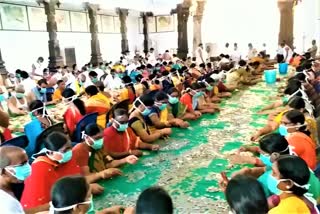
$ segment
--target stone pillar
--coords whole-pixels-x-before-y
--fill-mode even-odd
[[[57,38],[57,24],[55,20],[55,9],[56,5],[60,5],[59,1],[55,0],[51,0],[49,1],[43,1],[45,12],[47,16],[47,31],[49,35],[48,48],[49,46],[49,63],[48,67],[50,68],[54,68],[57,66],[61,66],[61,68],[64,64],[64,61],[62,55],[61,57],[61,52],[58,39]]]
[[[177,5],[176,14],[177,12],[178,26],[178,47],[177,54],[179,58],[186,58],[188,54],[189,49],[188,48],[188,31],[187,26],[189,15],[189,10],[191,5],[191,1],[187,1],[185,0],[184,3],[180,4]]]
[[[149,50],[149,33],[148,18],[147,13],[142,13],[143,27],[144,43],[144,53],[147,53]]]
[[[205,1],[197,1],[197,4],[196,11],[193,17],[193,54],[195,57],[195,52],[199,44],[202,43],[202,22],[204,9],[205,5]]]
[[[99,7],[98,5],[94,4],[87,4],[86,7],[87,8],[90,22],[91,43],[91,58],[90,62],[93,64],[98,64],[103,61],[100,49],[100,45],[98,37],[98,32],[97,15],[97,11]]]
[[[117,11],[119,16],[120,22],[120,31],[122,39],[121,40],[121,48],[122,52],[129,51],[129,47],[127,35],[127,25],[126,21],[128,16],[128,9],[117,8],[119,9]]]
[[[293,48],[293,42],[294,38],[293,31],[294,21],[294,17],[293,8],[295,4],[293,0],[278,0],[278,5],[280,12],[280,27],[279,36],[278,40],[279,44],[284,41],[289,47]]]
[[[2,82],[0,83],[1,85],[5,85],[5,81],[7,78],[8,71],[6,69],[5,64],[4,66],[5,63],[2,58],[1,49],[0,51],[0,74],[2,78]]]

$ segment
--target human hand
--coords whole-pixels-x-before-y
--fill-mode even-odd
[[[131,156],[127,156],[126,159],[125,157],[126,163],[132,164],[136,164],[138,160],[139,159],[135,156],[133,155],[129,155]]]
[[[120,214],[126,209],[122,206],[116,205],[118,206],[113,206],[109,208],[106,208],[100,211],[96,212],[96,214]]]
[[[202,115],[203,114],[199,111],[195,111],[195,114],[197,117],[201,117]]]
[[[258,133],[254,135],[249,139],[252,141],[257,141],[259,139],[260,135]]]
[[[165,128],[160,130],[161,136],[167,136],[172,134],[172,129],[170,128]]]
[[[141,157],[143,155],[142,151],[138,150],[131,150],[130,155],[133,155],[137,157]]]
[[[247,175],[248,174],[250,169],[246,167],[244,168],[242,168],[242,169],[235,172],[231,175],[231,178],[233,178],[239,175]]]
[[[110,169],[106,169],[100,172],[99,173],[102,179],[106,179],[114,176],[122,175],[122,174],[121,170],[120,170],[116,168],[108,168]]]
[[[97,195],[102,194],[104,191],[104,187],[103,187],[100,185],[96,183],[92,183],[94,184],[90,184],[92,194]]]
[[[129,207],[125,209],[124,214],[135,214],[135,208],[133,207]]]
[[[151,150],[154,151],[159,151],[160,147],[159,145],[152,145]]]

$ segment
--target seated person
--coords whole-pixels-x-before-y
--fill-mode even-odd
[[[94,71],[90,71],[89,74],[89,78],[93,84],[97,83],[99,81],[98,76],[98,74]]]
[[[168,93],[169,99],[169,103],[168,108],[169,114],[173,116],[174,118],[178,118],[184,120],[195,120],[199,118],[199,115],[195,114],[196,113],[188,112],[187,110],[187,106],[180,102],[180,93],[177,88],[172,87],[174,88],[169,89]]]
[[[135,89],[132,82],[130,77],[128,76],[126,76],[122,78],[122,80],[125,86],[123,89],[121,89],[119,101],[123,101],[128,99],[129,100],[129,104],[132,104],[136,98]]]
[[[149,117],[152,123],[155,128],[161,128],[162,124],[160,123],[168,123],[172,127],[176,127],[185,128],[189,127],[189,123],[179,118],[175,118],[171,113],[170,115],[167,107],[169,102],[169,96],[163,91],[159,91],[155,96],[155,104],[153,108],[155,108],[155,112],[159,111],[159,116],[158,114],[150,115]],[[152,108],[151,111],[153,111]]]
[[[109,92],[105,91],[105,85],[104,87],[103,82],[99,81],[95,84],[99,91],[99,93],[103,94],[105,96],[109,99],[113,98],[112,97],[112,96]]]
[[[107,153],[111,156],[116,159],[123,158],[132,155],[138,156],[136,157],[142,156],[142,151],[138,149],[159,150],[159,145],[153,145],[145,143],[136,136],[133,131],[130,127],[128,129],[128,123],[129,117],[127,111],[123,109],[116,109],[114,112],[114,117],[112,121],[112,125],[104,130],[103,134],[104,148]]]
[[[15,116],[20,115],[26,115],[27,113],[28,108],[28,104],[27,100],[25,96],[25,91],[23,85],[20,84],[15,87],[15,94],[8,99],[8,110],[10,114],[11,115]]]
[[[144,116],[148,115],[151,111],[152,107],[154,106],[154,102],[151,96],[149,95],[144,95],[141,97],[137,98],[133,105],[134,110],[131,113],[129,119],[129,125],[135,133],[135,134],[141,138],[141,140],[147,143],[151,143],[163,137],[167,137],[168,136],[172,133],[171,128],[167,128],[159,129],[152,133],[149,130],[149,128],[144,119]]]
[[[90,85],[92,86],[88,86],[85,90],[86,94],[88,97],[88,99],[85,104],[86,104],[87,112],[88,113],[98,112],[97,124],[101,127],[104,128],[106,127],[106,116],[111,107],[109,99],[98,91],[97,87],[94,85]]]
[[[58,101],[62,100],[62,92],[65,90],[66,86],[65,82],[62,80],[58,80],[57,83],[58,87],[54,92],[53,96],[52,97],[53,100],[58,100]]]
[[[84,102],[78,98],[75,94],[75,92],[70,88],[66,88],[62,93],[64,105],[68,106],[63,116],[65,129],[68,134],[72,138],[78,122],[86,115],[86,110]]]
[[[0,109],[0,144],[8,140],[12,139],[11,131],[8,129],[9,123],[9,115],[7,113]]]
[[[188,88],[184,91],[186,92],[181,96],[180,101],[183,105],[187,106],[187,112],[192,114],[196,116],[197,118],[201,117],[202,113],[201,112],[197,110],[198,100],[199,96],[201,96],[201,94],[197,92],[197,91],[190,88]]]
[[[195,83],[194,82],[191,86],[191,89],[197,92],[195,95],[196,99],[192,101],[195,102],[196,107],[196,111],[197,110],[204,114],[213,114],[219,111],[221,111],[220,110],[216,104],[211,103],[207,103],[205,99],[205,95],[204,91],[206,87],[205,88],[205,84]]]
[[[229,92],[228,89],[223,90],[223,88],[220,92],[220,88],[224,86],[223,85],[222,81],[221,83],[220,75],[216,74],[212,74],[211,76],[205,79],[205,81],[207,88],[206,88],[208,92],[211,92],[211,97],[218,97],[214,99],[220,98],[227,98],[232,96],[232,93]],[[212,90],[208,90],[212,88],[210,87],[213,87]],[[219,84],[221,84],[220,86],[219,88]],[[212,100],[214,101],[216,100]]]
[[[76,160],[81,170],[81,174],[86,175],[91,175],[97,178],[94,180],[106,179],[110,178],[116,175],[120,175],[121,171],[116,168],[127,163],[131,164],[135,164],[138,160],[137,156],[132,155],[122,159],[118,160],[114,160],[109,156],[106,153],[103,148],[103,139],[102,132],[96,124],[92,123],[87,125],[83,134],[83,141],[75,146],[72,150],[75,155],[76,153]]]
[[[24,131],[29,141],[29,143],[27,147],[26,146],[26,151],[30,158],[35,152],[36,146],[36,141],[37,137],[41,134],[41,132],[51,126],[52,126],[54,121],[50,118],[47,112],[44,104],[40,100],[36,100],[32,102],[31,102],[29,106],[31,121],[32,122],[27,123],[24,128]]]
[[[46,105],[55,104],[57,103],[57,100],[49,100],[48,94],[47,92],[48,84],[46,80],[45,79],[41,79],[40,81],[39,79],[37,86],[31,90],[31,91],[27,96],[28,102],[34,101],[35,100],[39,100],[46,104]]]

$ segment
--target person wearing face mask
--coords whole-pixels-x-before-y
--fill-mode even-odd
[[[115,69],[111,69],[110,74],[106,77],[104,81],[104,85],[105,85],[107,90],[113,90],[118,89],[123,87],[123,84],[121,78],[116,74],[116,70]]]
[[[76,94],[80,96],[84,94],[85,92],[85,87],[89,86],[90,85],[86,82],[90,82],[91,81],[86,81],[86,75],[83,74],[83,73],[79,73],[77,79],[72,83],[71,83],[70,87],[74,92],[75,90]]]
[[[293,151],[307,163],[309,167],[313,170],[316,168],[317,159],[316,158],[316,146],[310,137],[310,133],[307,128],[304,115],[300,111],[294,110],[289,111],[282,117],[280,125],[278,130],[281,135],[285,137],[289,143],[289,145],[293,147]]]
[[[14,116],[15,115],[23,115],[27,114],[28,107],[28,103],[26,98],[25,95],[25,91],[23,85],[20,84],[15,87],[15,94],[8,99],[8,109],[10,114]]]
[[[40,205],[48,204],[50,200],[50,192],[52,187],[56,181],[65,176],[72,175],[76,175],[81,173],[80,167],[77,165],[76,158],[76,154],[72,152],[72,146],[70,141],[67,136],[62,133],[58,132],[53,132],[44,139],[44,143],[45,147],[42,151],[35,156],[36,158],[31,166],[32,170],[31,174],[25,181],[25,187],[22,195],[21,202],[22,206],[26,209],[36,207]]]
[[[262,187],[259,182],[255,179],[251,177],[242,175],[239,175],[232,178],[228,183],[225,190],[225,196],[230,209],[229,214],[246,214],[250,213],[259,214],[264,214],[268,213],[269,208],[268,207],[268,202],[265,195]]]
[[[17,83],[17,81],[14,73],[10,73],[9,72],[8,77],[5,81],[5,85],[8,90],[10,89],[14,89],[16,87]]]
[[[25,125],[24,130],[25,133],[29,141],[29,145],[25,148],[27,153],[29,157],[37,151],[35,151],[36,145],[36,140],[42,131],[49,127],[53,124],[53,120],[47,115],[47,112],[44,104],[40,100],[36,100],[32,102],[31,102],[29,106],[29,113],[31,120],[30,122]]]
[[[154,106],[154,102],[151,96],[147,95],[144,95],[138,98],[137,98],[133,104],[134,109],[131,113],[129,119],[129,126],[131,127],[135,134],[141,138],[141,140],[147,143],[151,143],[163,137],[169,136],[172,132],[171,128],[167,128],[159,129],[152,133],[149,131],[149,127],[143,118],[151,112],[151,108]]]
[[[92,123],[87,125],[83,134],[83,142],[78,144],[72,149],[76,156],[76,160],[80,168],[83,175],[89,175],[94,176],[95,180],[106,179],[123,174],[120,170],[116,168],[127,163],[131,164],[135,164],[138,160],[137,156],[131,155],[122,159],[114,160],[104,151],[103,146],[103,142],[102,133],[100,129],[97,125]]]
[[[48,105],[52,104],[56,104],[57,102],[57,100],[51,100],[49,99],[47,91],[48,85],[47,81],[44,79],[40,79],[42,80],[39,80],[36,87],[32,89],[32,91],[27,95],[27,99],[31,101],[35,100],[39,100],[43,102]]]
[[[294,156],[282,156],[276,160],[272,167],[272,175],[276,182],[276,187],[280,192],[280,204],[274,208],[269,211],[270,214],[295,213],[318,213],[316,210],[313,199],[306,195],[308,191],[309,186],[307,183],[310,177],[310,172],[308,166],[302,158]]]
[[[92,198],[92,189],[91,191],[90,186],[86,181],[85,177],[81,176],[68,176],[58,180],[54,185],[51,192],[51,198],[49,211],[42,212],[37,214],[64,214],[66,213],[75,214],[96,213],[94,214],[116,213],[120,213],[124,208],[120,206],[115,206],[98,211],[95,210]]]
[[[92,86],[88,86],[85,90],[86,94],[88,97],[88,99],[85,104],[86,104],[86,113],[91,113],[96,112],[98,113],[97,124],[103,128],[107,127],[106,126],[106,115],[111,108],[110,104],[110,100],[107,97],[100,93],[99,92],[98,88],[94,85],[90,85]]]
[[[63,104],[68,106],[63,116],[64,123],[65,129],[71,138],[72,138],[78,122],[82,119],[85,114],[86,116],[86,108],[84,102],[77,97],[75,93],[71,88],[66,88],[62,93],[63,99]]]
[[[89,79],[91,80],[92,84],[93,85],[99,81],[98,76],[98,74],[94,71],[90,71],[89,74]]]
[[[62,97],[62,92],[66,89],[66,85],[65,81],[61,80],[58,80],[57,83],[58,87],[54,92],[52,98],[54,100],[61,101],[63,96]]]
[[[146,149],[150,150],[155,151],[159,150],[159,145],[153,145],[145,143],[136,136],[132,129],[128,127],[128,123],[129,119],[127,110],[119,108],[114,111],[114,117],[113,115],[112,125],[104,130],[103,134],[104,144],[104,148],[107,153],[114,158],[118,159],[126,157],[132,155],[134,155],[138,157],[142,156],[142,151],[138,149]]]
[[[169,101],[168,109],[170,116],[171,114],[174,118],[178,118],[184,120],[197,120],[199,117],[199,115],[197,115],[191,112],[187,112],[187,106],[181,103],[179,99],[180,99],[180,94],[177,88],[172,88],[168,90]]]
[[[28,157],[25,151],[19,147],[9,146],[0,147],[0,202],[1,200],[0,207],[1,213],[7,213],[22,214],[24,213],[23,208],[16,197],[16,193],[14,191],[13,186],[17,184],[22,183],[31,173],[31,167],[28,162]]]
[[[129,100],[129,105],[131,105],[134,101],[136,98],[136,94],[135,89],[130,77],[128,76],[126,76],[122,78],[122,80],[125,86],[123,89],[121,89],[119,96],[119,100],[120,102],[125,100]]]
[[[197,110],[198,100],[199,96],[201,96],[201,93],[197,92],[199,91],[194,90],[189,87],[186,87],[188,88],[184,91],[187,93],[183,93],[180,99],[180,101],[183,105],[187,106],[187,112],[195,115],[199,118],[202,114],[201,112]]]

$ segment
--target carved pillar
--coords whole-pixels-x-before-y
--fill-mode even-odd
[[[128,9],[124,9],[120,8],[117,11],[119,16],[120,22],[120,30],[122,39],[121,40],[121,48],[122,52],[129,51],[129,47],[127,35],[127,26],[126,22],[128,15]]]
[[[149,49],[149,33],[148,18],[147,13],[142,13],[143,27],[144,43],[144,53],[147,53]]]
[[[278,5],[280,12],[280,27],[279,36],[278,40],[279,44],[284,41],[289,47],[293,48],[293,40],[294,40],[293,36],[294,16],[293,12],[293,8],[295,4],[293,0],[278,0]]]
[[[189,49],[188,48],[188,31],[187,26],[189,15],[189,11],[191,4],[191,2],[189,1],[185,1],[184,3],[180,4],[177,5],[177,10],[176,8],[178,23],[178,47],[177,54],[179,58],[186,58],[188,54]]]
[[[100,49],[100,45],[98,35],[97,15],[97,11],[99,8],[99,6],[95,4],[87,4],[87,8],[90,22],[91,43],[91,58],[90,62],[93,64],[98,64],[103,61]]]
[[[5,85],[5,81],[7,77],[8,71],[6,69],[5,64],[4,66],[5,63],[2,58],[1,49],[0,52],[0,72],[2,79],[2,81],[4,82],[0,83],[1,85]]]
[[[55,9],[56,5],[60,5],[59,1],[57,0],[50,0],[49,2],[43,1],[45,12],[47,16],[47,24],[46,22],[47,27],[47,31],[49,35],[48,48],[49,46],[49,63],[48,67],[50,68],[54,68],[57,66],[62,66],[64,65],[64,61],[62,55],[61,57],[61,52],[58,39],[57,38],[57,24],[55,20]]]
[[[199,44],[202,43],[202,22],[204,9],[205,5],[205,1],[197,1],[197,4],[196,11],[193,17],[193,54],[195,57],[195,52]]]

